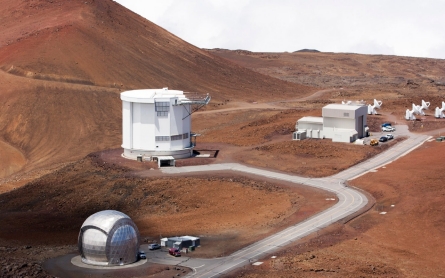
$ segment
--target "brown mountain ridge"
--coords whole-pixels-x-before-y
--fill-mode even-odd
[[[118,93],[126,89],[168,87],[181,90],[202,93],[211,93],[213,106],[228,100],[260,101],[268,98],[270,94],[285,98],[306,95],[312,91],[309,87],[282,81],[256,73],[220,58],[193,46],[111,0],[81,1],[55,1],[39,0],[19,1],[1,0],[2,32],[0,36],[0,84],[1,92],[0,138],[25,156],[31,168],[68,160],[75,160],[95,150],[119,146],[121,141],[121,106]],[[18,165],[4,173],[9,175],[22,167]]]
[[[146,243],[164,236],[183,234],[202,235],[202,247],[191,255],[207,257],[226,254],[307,217],[334,203],[332,194],[247,175],[235,176],[234,172],[185,174],[181,176],[161,176],[154,163],[136,163],[121,157],[121,104],[119,93],[127,89],[169,87],[173,89],[212,94],[212,101],[206,110],[193,115],[193,129],[202,134],[198,144],[201,150],[220,150],[212,162],[239,162],[278,171],[316,177],[328,176],[382,151],[403,138],[375,147],[333,143],[328,140],[292,141],[290,135],[298,118],[309,115],[318,116],[323,105],[344,100],[383,100],[382,114],[369,117],[368,125],[376,133],[383,121],[407,123],[411,131],[435,135],[444,128],[444,121],[434,118],[431,109],[416,122],[403,121],[404,110],[423,99],[437,107],[445,96],[445,60],[390,56],[316,52],[274,53],[256,53],[245,51],[203,50],[195,47],[110,0],[63,1],[51,0],[0,0],[0,156],[0,273],[1,277],[49,277],[42,269],[45,259],[76,252],[77,230],[87,216],[102,209],[117,209],[126,213],[135,220]],[[351,185],[365,189],[377,203],[367,213],[347,223],[340,222],[285,249],[259,267],[242,268],[233,276],[252,277],[376,277],[430,277],[442,275],[444,255],[439,246],[445,239],[444,206],[440,199],[444,194],[442,164],[445,144],[431,141],[395,162],[353,181]],[[129,277],[155,274],[159,277],[171,277],[164,267],[149,266],[150,273],[127,273]],[[178,165],[209,163],[209,159],[178,160]]]

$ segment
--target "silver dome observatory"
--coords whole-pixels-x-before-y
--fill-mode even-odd
[[[78,247],[81,255],[82,261],[87,264],[103,266],[112,266],[129,264],[137,261],[140,244],[139,232],[136,226],[129,216],[121,212],[113,210],[105,210],[96,213],[88,217],[83,224],[80,230],[78,240]]]

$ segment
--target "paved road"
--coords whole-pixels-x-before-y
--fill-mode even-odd
[[[148,261],[164,264],[174,264],[192,268],[194,272],[189,276],[198,277],[217,277],[235,269],[251,263],[261,258],[271,255],[279,249],[285,246],[356,212],[365,206],[368,201],[366,197],[358,191],[345,186],[344,182],[355,178],[391,162],[413,150],[427,140],[429,136],[409,134],[409,138],[397,144],[388,150],[366,161],[330,177],[320,178],[306,178],[250,167],[235,163],[213,164],[209,165],[168,168],[162,168],[163,173],[170,174],[203,171],[229,171],[242,172],[290,182],[297,184],[302,184],[334,192],[338,198],[338,203],[326,210],[306,220],[240,250],[226,257],[213,259],[199,259],[183,257],[179,258],[173,258],[161,252],[148,252]],[[400,126],[400,134],[406,135],[402,126]]]

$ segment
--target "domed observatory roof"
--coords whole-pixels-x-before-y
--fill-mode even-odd
[[[129,216],[121,212],[113,210],[105,210],[96,213],[87,218],[81,227],[78,240],[78,247],[81,254],[82,261],[87,264],[105,266],[111,266],[128,264],[136,262],[140,245],[139,232],[136,226]]]

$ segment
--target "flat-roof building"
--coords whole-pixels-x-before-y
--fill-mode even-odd
[[[322,108],[322,117],[304,117],[298,120],[296,127],[297,131],[293,135],[293,140],[300,140],[306,138],[327,138],[331,139],[335,142],[354,142],[357,138],[361,138],[365,137],[365,129],[368,110],[366,106],[360,103],[350,103],[348,104],[329,104]]]
[[[200,246],[200,239],[199,237],[189,236],[181,236],[179,237],[162,238],[161,241],[161,246],[164,247],[171,247],[180,249],[185,248],[187,248],[191,246],[196,247]]]

